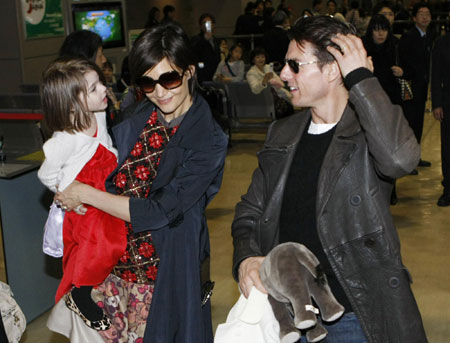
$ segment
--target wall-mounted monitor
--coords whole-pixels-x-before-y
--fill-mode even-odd
[[[105,49],[119,47],[124,47],[126,43],[124,25],[124,15],[121,2],[92,2],[72,4],[72,10],[73,26],[74,30],[90,30],[100,35],[103,41],[103,46]]]

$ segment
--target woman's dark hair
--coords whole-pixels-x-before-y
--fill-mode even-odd
[[[166,57],[171,66],[175,69],[179,69],[186,72],[191,66],[196,66],[196,58],[191,47],[189,39],[183,29],[177,24],[169,22],[144,30],[135,41],[129,55],[129,64],[132,84],[138,78],[154,67]],[[196,85],[196,73],[194,73],[189,80],[189,87],[190,93],[192,96]]]
[[[252,50],[250,54],[250,58],[251,64],[255,64],[254,63],[253,61],[256,56],[260,55],[264,55],[266,58],[267,61],[267,53],[265,49],[261,47],[256,47],[256,48]]]
[[[97,65],[83,58],[76,58],[64,56],[50,63],[43,72],[40,87],[41,102],[45,120],[47,127],[52,131],[66,131],[70,133],[78,132],[88,128],[91,122],[91,115],[87,107],[86,98],[88,94],[86,80],[84,76],[88,71],[95,71],[100,77],[101,73]],[[85,96],[80,97],[81,93]]]
[[[371,51],[376,45],[373,39],[373,30],[384,30],[388,32],[387,38],[384,44],[390,45],[394,43],[394,38],[389,20],[383,15],[379,14],[376,14],[372,16],[363,39],[365,46],[368,51]]]
[[[226,62],[228,62],[231,57],[233,51],[237,48],[241,48],[241,49],[243,53],[243,47],[241,43],[236,43],[235,45],[234,43],[228,51],[228,53],[225,59]]]
[[[335,61],[334,57],[328,52],[327,47],[330,46],[340,50],[339,46],[333,43],[331,39],[335,37],[338,33],[346,35],[351,34],[356,35],[356,31],[353,26],[348,25],[339,20],[329,16],[314,16],[312,17],[305,17],[298,19],[288,32],[289,38],[296,41],[299,47],[303,47],[304,42],[308,42],[314,46],[315,50],[315,55],[320,62],[319,67],[323,66],[324,64],[331,63]]]
[[[68,35],[64,41],[61,47],[59,52],[59,56],[82,57],[88,60],[93,63],[95,63],[96,55],[99,47],[102,47],[102,41],[101,37],[97,34],[93,32],[86,30],[81,30],[79,31],[75,31]]]
[[[157,24],[158,24],[158,22],[156,18],[156,14],[160,12],[159,8],[155,7],[152,7],[148,13],[147,21],[145,25],[145,28],[149,28]]]

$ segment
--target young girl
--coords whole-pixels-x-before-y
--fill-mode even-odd
[[[117,152],[112,146],[112,142],[107,132],[105,114],[104,110],[107,106],[106,88],[99,80],[100,71],[97,66],[83,59],[61,58],[51,63],[43,73],[41,88],[41,100],[47,126],[54,134],[44,145],[45,160],[37,174],[41,182],[54,192],[63,190],[75,180],[81,181],[101,190],[105,190],[105,178],[117,167]],[[96,330],[106,330],[111,326],[111,322],[93,301],[90,294],[93,287],[103,282],[124,252],[126,245],[126,229],[123,221],[86,204],[85,208],[79,206],[74,212],[66,211],[63,224],[63,241],[64,245],[63,266],[64,273],[55,297],[56,303],[63,300],[68,308],[78,314],[87,325]]]
[[[213,77],[214,81],[229,82],[236,82],[243,81],[244,77],[244,73],[245,67],[242,57],[243,52],[241,44],[235,44],[230,49],[227,56],[224,60],[220,62]]]

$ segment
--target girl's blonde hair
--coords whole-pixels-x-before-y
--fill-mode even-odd
[[[41,102],[46,124],[51,131],[65,131],[71,133],[87,129],[91,123],[91,116],[87,106],[86,100],[88,93],[86,81],[84,75],[90,71],[94,71],[101,76],[101,72],[97,66],[85,59],[77,58],[62,57],[50,63],[43,73],[40,88]]]

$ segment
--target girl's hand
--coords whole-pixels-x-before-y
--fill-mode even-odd
[[[401,67],[397,66],[392,66],[391,69],[393,73],[394,76],[397,77],[402,77],[403,75],[403,71]]]

